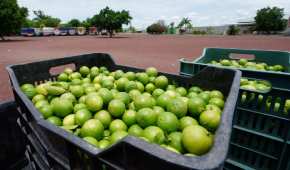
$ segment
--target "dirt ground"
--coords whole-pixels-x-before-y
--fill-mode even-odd
[[[215,36],[196,36],[186,35],[182,36],[178,35],[138,35],[122,34],[115,38],[109,38],[93,36],[54,37],[10,37],[11,41],[0,42],[0,101],[12,99],[8,77],[5,67],[6,65],[50,59],[86,53],[101,52],[109,53],[113,56],[116,63],[144,68],[150,66],[156,67],[161,71],[176,73],[178,72],[179,66],[178,59],[182,58],[193,59],[201,55],[203,48],[208,47],[246,48],[250,49],[283,50],[290,51],[290,37],[274,36]]]

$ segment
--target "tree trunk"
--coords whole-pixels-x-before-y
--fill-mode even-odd
[[[5,40],[4,35],[3,37],[0,33],[0,37],[3,42]]]
[[[110,38],[114,37],[113,36],[113,31],[110,30],[109,33]]]

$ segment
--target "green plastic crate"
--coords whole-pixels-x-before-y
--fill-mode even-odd
[[[202,68],[208,65],[212,65],[208,63],[213,60],[228,59],[237,59],[245,57],[249,58],[249,57],[258,62],[264,62],[270,65],[274,65],[278,64],[284,66],[285,72],[262,71],[258,70],[240,69],[243,77],[247,77],[259,79],[263,78],[271,82],[274,87],[289,89],[290,87],[290,53],[286,51],[277,51],[255,50],[242,49],[224,48],[205,48],[201,56],[193,61],[189,61],[184,58],[180,59],[180,74],[185,75],[191,75],[197,73]],[[217,67],[222,67],[224,66],[219,66],[213,65]],[[198,67],[193,64],[198,64]],[[279,77],[276,76],[279,75]]]
[[[274,169],[278,170],[283,169],[290,170],[290,139],[290,112],[284,113],[285,100],[290,98],[290,74],[288,73],[249,70],[241,69],[243,77],[258,79],[264,79],[268,81],[272,84],[272,89],[266,93],[256,92],[240,89],[236,113],[234,117],[233,128],[227,162],[225,162],[224,169],[228,170],[245,169]],[[277,64],[283,65],[289,73],[289,52],[269,51],[231,49],[227,49],[207,48],[201,57],[192,62],[181,59],[180,62],[180,74],[185,75],[195,75],[210,64],[205,64],[212,60],[227,59],[231,53],[251,54],[255,55],[255,60],[268,63],[272,65]],[[275,109],[275,101],[279,98],[280,107]],[[266,101],[268,97],[271,97],[270,103],[267,107]],[[242,101],[242,94],[246,94],[246,98]]]

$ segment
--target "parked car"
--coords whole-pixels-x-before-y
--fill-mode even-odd
[[[86,33],[86,28],[84,27],[77,27],[77,34],[80,35],[85,35]]]
[[[55,29],[51,27],[45,27],[41,30],[43,31],[43,36],[49,36],[54,35],[54,31]]]
[[[68,29],[68,34],[71,35],[76,35],[77,33],[77,32],[76,28],[72,27]]]
[[[35,34],[35,29],[33,28],[21,28],[21,35],[24,36],[34,36]]]

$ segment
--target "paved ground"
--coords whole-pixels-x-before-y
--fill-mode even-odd
[[[270,36],[236,36],[232,37],[216,36],[181,36],[177,35],[167,36],[162,35],[158,36],[140,35],[123,35],[112,39],[93,36],[73,37],[42,37],[28,38],[20,37],[10,38],[16,41],[0,42],[0,101],[7,100],[12,97],[9,85],[8,77],[5,68],[6,65],[61,57],[85,53],[100,52],[110,53],[114,58],[117,63],[127,65],[142,67],[155,66],[161,71],[177,73],[179,65],[178,63],[178,59],[184,57],[189,59],[193,59],[197,57],[201,54],[203,48],[208,47],[226,47],[239,48],[262,49],[287,50],[290,51],[290,37]]]

